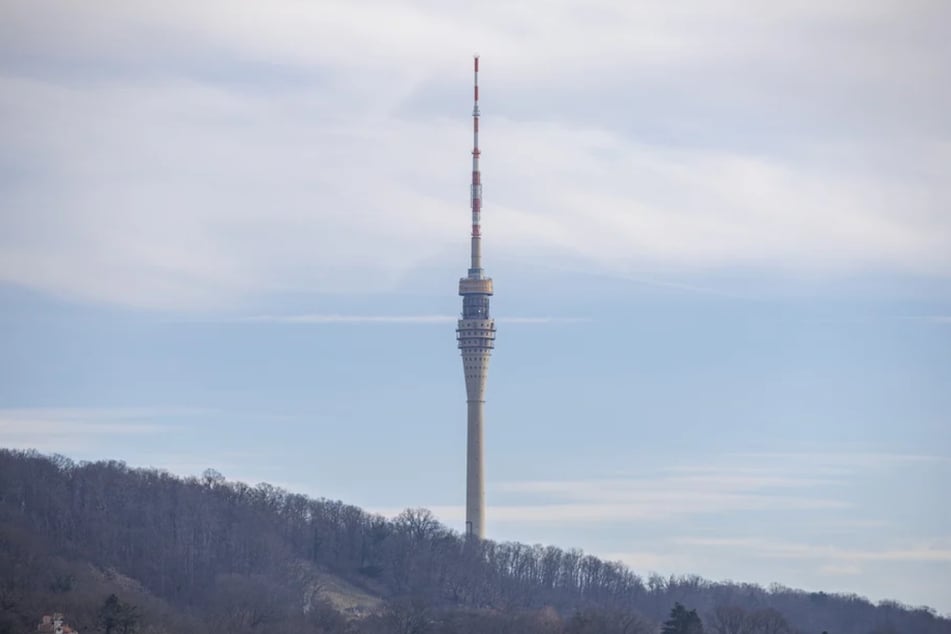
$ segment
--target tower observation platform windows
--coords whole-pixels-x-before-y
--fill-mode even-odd
[[[463,298],[463,319],[489,319],[489,296],[485,295],[465,295]]]

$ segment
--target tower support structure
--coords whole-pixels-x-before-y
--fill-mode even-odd
[[[494,346],[496,330],[489,308],[493,287],[492,279],[487,277],[482,267],[481,233],[482,190],[479,141],[479,88],[478,84],[479,56],[474,57],[474,86],[472,176],[470,203],[472,218],[470,241],[470,265],[467,276],[459,280],[459,292],[463,301],[462,313],[457,325],[457,342],[462,356],[467,398],[466,523],[466,535],[480,539],[485,537],[484,417],[485,391],[490,356]]]

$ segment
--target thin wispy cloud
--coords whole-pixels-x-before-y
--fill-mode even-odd
[[[90,427],[129,424],[133,426],[146,423],[159,417],[186,417],[204,415],[214,411],[203,408],[146,408],[118,407],[114,408],[96,407],[39,407],[35,408],[0,408],[0,423],[7,429],[24,428],[32,424],[70,425],[68,424],[83,425]]]
[[[910,544],[900,548],[870,549],[856,549],[787,541],[777,541],[759,538],[703,537],[676,537],[671,541],[686,546],[710,548],[722,548],[744,552],[751,556],[778,559],[799,559],[818,560],[828,562],[842,562],[854,565],[869,562],[951,562],[951,547],[932,544]]]
[[[706,561],[708,566],[718,569],[720,561],[741,562],[745,565],[753,565],[757,562],[767,562],[769,569],[787,569],[794,565],[813,570],[818,577],[851,577],[867,574],[870,566],[896,574],[904,567],[911,565],[946,565],[951,559],[951,550],[941,545],[907,541],[902,545],[863,549],[850,548],[847,544],[836,545],[753,538],[711,537],[671,537],[651,543],[654,550],[604,552],[599,555],[609,560],[620,561],[639,571],[661,571],[665,574],[672,574],[700,560]],[[762,582],[776,582],[774,576],[765,578]]]
[[[830,564],[819,566],[819,572],[824,575],[833,576],[854,576],[861,575],[863,571],[861,567],[855,564],[841,563],[837,564]]]
[[[14,409],[0,409],[0,445],[12,448],[65,452],[89,447],[107,437],[128,436],[147,436],[169,432],[175,427],[168,419],[180,416],[192,416],[202,410],[169,410],[133,408],[18,408]]]
[[[263,315],[237,318],[232,321],[248,323],[303,324],[441,324],[453,323],[457,318],[450,315],[350,315],[328,314],[303,314],[299,315]]]
[[[863,471],[893,468],[897,466],[913,464],[931,464],[948,463],[950,459],[943,455],[896,452],[872,452],[868,451],[846,452],[820,452],[748,452],[732,454],[725,459],[741,463],[770,464],[774,470],[798,473],[810,473],[824,477],[833,477],[852,474]],[[707,465],[707,474],[720,468],[730,470],[729,466]]]
[[[673,519],[744,512],[837,510],[848,508],[852,503],[830,494],[843,479],[830,477],[818,477],[805,471],[791,472],[781,469],[772,470],[764,463],[758,471],[719,469],[715,471],[706,466],[684,467],[682,473],[665,473],[651,477],[618,477],[577,480],[553,480],[500,482],[493,485],[495,493],[492,514],[493,522],[507,524],[593,524],[609,522],[660,522]],[[463,507],[437,505],[431,508],[438,516],[454,520],[463,513]],[[517,501],[528,497],[531,503]]]
[[[938,456],[907,454],[829,452],[825,453],[760,453],[726,454],[720,457],[725,462],[672,465],[649,477],[618,476],[577,480],[545,480],[500,482],[494,484],[493,522],[507,524],[592,524],[608,522],[661,522],[679,518],[728,515],[742,513],[837,511],[851,508],[855,504],[845,494],[849,484],[877,470],[900,468],[910,463],[935,464],[946,461]],[[830,532],[881,528],[885,524],[879,519],[844,519],[838,514],[810,515],[817,527],[826,522]],[[465,513],[462,506],[435,505],[430,508],[439,516],[454,521]],[[379,509],[383,513],[397,513],[398,509]],[[521,502],[530,497],[531,503]]]
[[[221,321],[237,323],[288,324],[314,325],[329,324],[404,324],[408,325],[453,324],[460,318],[455,315],[355,315],[333,314],[298,314],[296,315],[260,315],[220,319],[210,318],[206,321]],[[540,317],[528,317],[498,317],[495,321],[501,324],[566,324],[590,321],[583,318]]]
[[[589,318],[545,317],[500,317],[495,320],[503,324],[560,324],[587,323],[593,320]]]
[[[597,555],[607,561],[615,561],[623,563],[639,573],[643,573],[647,571],[672,571],[688,569],[691,564],[689,557],[670,551],[654,551],[643,550],[639,551],[630,551],[616,552],[606,551]]]
[[[581,525],[590,526],[620,522],[664,521],[679,517],[718,515],[735,512],[780,510],[793,511],[824,511],[847,508],[849,504],[839,500],[819,497],[737,494],[694,494],[682,493],[672,497],[659,494],[642,496],[630,495],[622,499],[600,503],[596,501],[583,502],[512,504],[501,501],[492,506],[492,521],[497,524],[526,526],[534,524]],[[464,516],[464,506],[435,505],[431,510],[438,516],[456,520]]]
[[[946,325],[951,324],[951,315],[922,315],[918,316],[905,316],[900,319],[911,321],[940,325]]]

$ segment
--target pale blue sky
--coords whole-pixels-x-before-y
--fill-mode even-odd
[[[0,427],[0,445],[60,452],[78,459],[113,458],[190,475],[212,466],[234,480],[263,481],[389,513],[425,505],[456,529],[462,522],[465,405],[461,363],[455,348],[456,282],[467,268],[471,52],[482,53],[485,265],[497,284],[498,345],[490,369],[487,410],[488,531],[493,538],[573,546],[631,564],[638,572],[684,573],[893,598],[951,613],[951,511],[946,501],[951,472],[951,120],[951,47],[940,29],[951,17],[941,2],[614,3],[487,3],[345,2],[63,3],[41,0],[0,6]]]

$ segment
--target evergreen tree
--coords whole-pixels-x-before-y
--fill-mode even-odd
[[[681,603],[676,602],[670,613],[670,618],[664,624],[661,634],[703,634],[703,626],[700,618],[694,609],[688,611]]]
[[[135,606],[123,602],[114,594],[110,594],[106,599],[98,612],[99,627],[107,634],[131,634],[135,632],[138,621],[138,611]]]

